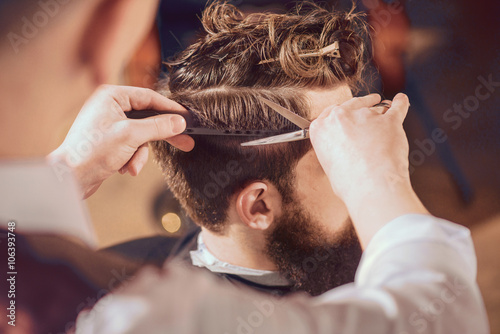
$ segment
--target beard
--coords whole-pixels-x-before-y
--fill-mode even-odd
[[[313,296],[318,295],[341,285],[353,282],[356,271],[362,254],[362,250],[351,220],[347,220],[344,229],[333,236],[322,229],[320,224],[303,208],[295,203],[289,203],[284,209],[282,215],[275,220],[275,226],[267,236],[266,245],[266,253],[276,265],[280,274],[286,278],[292,283],[294,291],[304,291]]]

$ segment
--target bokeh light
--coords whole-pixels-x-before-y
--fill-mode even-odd
[[[177,214],[173,213],[168,213],[162,216],[162,225],[165,230],[170,233],[176,233],[180,228],[182,223],[180,218]]]

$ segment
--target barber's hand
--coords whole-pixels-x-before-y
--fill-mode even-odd
[[[411,186],[408,169],[408,143],[402,124],[409,107],[407,95],[398,94],[394,99],[389,109],[371,107],[380,102],[379,94],[372,94],[367,96],[352,99],[338,106],[329,107],[311,124],[310,131],[311,141],[318,158],[335,192],[345,203],[358,232],[361,242],[365,246],[376,232],[390,220],[407,213],[428,213],[416,196]]]
[[[182,150],[189,151],[194,147],[194,141],[191,137],[184,135],[179,135],[186,127],[185,119],[177,114],[187,114],[186,109],[175,102],[149,89],[133,87],[105,85],[99,88],[87,101],[81,110],[62,145],[48,156],[51,161],[63,161],[72,168],[83,190],[83,197],[86,198],[95,192],[103,181],[118,171],[123,174],[127,172],[134,176],[139,173],[148,160],[148,141],[165,140]],[[132,110],[144,110],[151,109],[161,111],[171,111],[176,114],[160,115],[144,119],[128,119],[124,112]]]

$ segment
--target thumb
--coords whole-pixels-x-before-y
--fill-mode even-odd
[[[400,120],[401,124],[403,122],[406,117],[407,114],[410,106],[409,100],[407,95],[402,93],[398,93],[393,99],[391,107],[387,110],[386,115],[390,115]]]
[[[186,121],[182,116],[175,114],[170,114],[166,115],[160,115],[138,120],[128,120],[130,124],[129,130],[132,131],[131,137],[132,143],[129,143],[138,147],[147,142],[158,140],[163,140],[177,135],[183,132],[186,127]]]

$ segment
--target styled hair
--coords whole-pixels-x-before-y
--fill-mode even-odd
[[[328,10],[311,3],[304,4],[287,14],[264,13],[245,16],[235,7],[227,3],[212,2],[204,11],[201,19],[204,31],[197,41],[166,63],[169,70],[168,78],[159,83],[159,91],[190,110],[198,126],[215,129],[248,130],[293,130],[297,127],[259,101],[259,97],[267,98],[289,109],[306,118],[310,118],[310,102],[304,93],[308,89],[346,84],[356,92],[362,83],[361,77],[366,61],[365,48],[366,26],[360,14]],[[276,186],[285,203],[292,201],[294,168],[301,157],[311,149],[310,142],[306,140],[265,146],[241,147],[241,143],[255,138],[228,136],[193,136],[196,143],[193,152],[183,152],[163,141],[154,142],[152,146],[157,160],[162,167],[168,186],[192,219],[197,223],[215,232],[223,232],[231,196],[251,182],[258,180],[266,180]],[[305,53],[315,52],[337,41],[339,45],[340,58],[325,54],[303,57]]]

